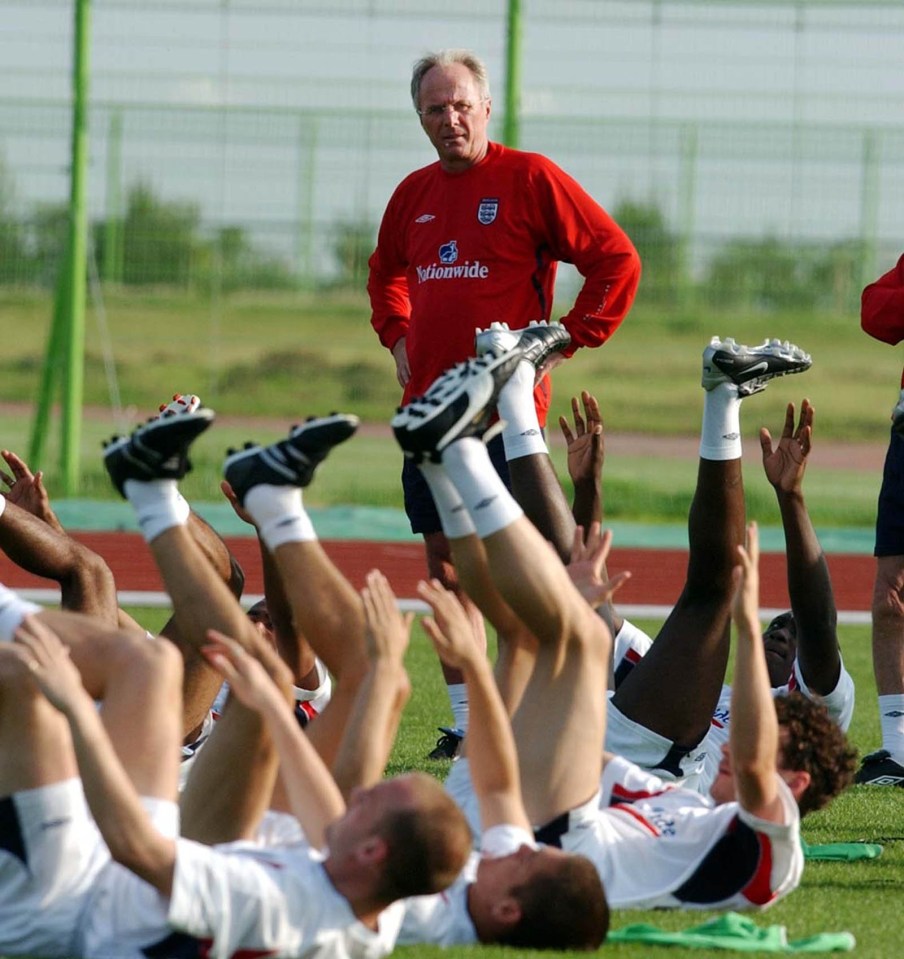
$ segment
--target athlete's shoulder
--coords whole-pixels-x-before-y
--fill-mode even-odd
[[[496,143],[490,143],[488,157],[491,161],[504,165],[510,169],[528,173],[533,172],[541,173],[556,172],[561,172],[559,167],[550,159],[543,154],[515,149]]]
[[[405,176],[400,182],[394,191],[394,195],[402,194],[422,186],[423,184],[431,182],[441,175],[441,169],[438,160],[434,162],[414,170]]]

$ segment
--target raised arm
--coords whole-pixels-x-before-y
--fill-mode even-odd
[[[564,416],[560,417],[559,424],[567,445],[567,467],[574,489],[573,515],[576,523],[583,530],[585,543],[592,529],[597,529],[602,521],[603,509],[602,474],[605,458],[605,441],[604,426],[597,398],[586,390],[581,392],[580,403],[576,396],[571,399],[573,427]],[[610,600],[598,606],[598,610],[605,620],[613,636],[618,634],[624,621]],[[577,558],[573,550],[570,568],[573,580],[575,571],[571,569]],[[604,566],[600,573],[605,577],[606,571]]]
[[[732,772],[738,801],[745,810],[762,819],[778,822],[783,821],[783,808],[778,792],[778,774],[776,768],[778,754],[779,728],[766,666],[758,615],[759,593],[759,549],[757,523],[749,523],[747,529],[747,548],[738,546],[739,566],[735,570],[735,591],[732,603],[732,618],[737,631],[736,653],[731,702],[732,721],[730,727],[729,746]]]
[[[34,616],[25,619],[14,637],[26,652],[33,676],[47,698],[66,718],[69,724],[86,797],[92,814],[114,860],[127,867],[166,896],[171,893],[176,859],[176,842],[160,834],[150,820],[110,741],[94,702],[83,687],[78,670],[70,658],[68,651],[55,633]]]
[[[565,416],[559,416],[559,423],[567,448],[567,468],[575,491],[572,511],[575,523],[587,531],[592,523],[602,521],[602,493],[601,478],[604,461],[604,443],[603,424],[597,399],[586,390],[581,393],[579,405],[578,397],[571,397],[573,428]]]
[[[794,421],[795,409],[793,404],[788,404],[781,436],[775,447],[768,429],[761,429],[760,437],[765,475],[775,491],[781,514],[786,544],[788,588],[797,636],[797,656],[803,678],[809,689],[820,695],[827,695],[835,689],[840,675],[841,661],[836,630],[837,614],[827,562],[806,507],[802,485],[811,446],[814,411],[808,400],[803,399],[796,429]]]
[[[345,811],[345,804],[338,788],[329,771],[295,719],[289,699],[287,676],[282,690],[256,658],[247,652],[234,640],[215,630],[209,630],[204,655],[229,683],[232,692],[244,706],[259,713],[267,723],[280,760],[280,772],[293,815],[297,818],[309,842],[316,847],[323,846],[326,827]]]
[[[33,515],[61,534],[65,532],[51,505],[49,495],[43,483],[43,471],[33,472],[25,461],[15,453],[9,450],[0,450],[0,454],[10,472],[0,471],[0,478],[7,487],[4,493],[7,499]]]
[[[433,609],[433,616],[423,619],[423,627],[430,637],[439,655],[448,665],[461,670],[468,687],[470,710],[470,719],[467,740],[467,752],[472,780],[479,804],[483,830],[502,823],[531,828],[522,800],[518,759],[510,722],[487,659],[474,642],[468,619],[458,599],[436,580],[419,583],[418,594]]]
[[[32,473],[26,462],[8,449],[0,452],[9,472],[0,469],[0,478],[7,488],[0,497],[0,547],[12,561],[30,573],[55,581],[60,587],[62,608],[95,616],[112,625],[117,624],[119,615],[115,584],[112,573],[103,558],[67,533],[52,510],[40,471]]]
[[[394,594],[385,576],[376,569],[368,573],[365,586],[361,593],[365,617],[365,636],[370,666],[358,690],[333,768],[334,778],[346,799],[354,788],[373,786],[382,777],[394,743],[403,708],[410,695],[410,683],[403,663],[408,644],[413,614],[400,614]]]

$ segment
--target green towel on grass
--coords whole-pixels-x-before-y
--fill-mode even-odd
[[[855,938],[850,932],[820,933],[789,942],[785,926],[775,925],[759,928],[752,919],[737,913],[729,912],[698,926],[682,931],[667,931],[643,922],[610,932],[607,941],[613,943],[644,943],[650,945],[668,945],[689,948],[713,948],[749,952],[785,952],[804,953],[854,950]]]
[[[859,842],[842,842],[823,844],[809,844],[801,837],[801,843],[806,860],[843,861],[854,861],[877,858],[882,854],[882,846],[878,844]]]

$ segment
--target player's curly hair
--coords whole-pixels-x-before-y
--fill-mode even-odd
[[[824,706],[809,699],[797,691],[775,698],[775,705],[780,726],[784,732],[780,744],[780,764],[790,770],[807,772],[810,776],[810,784],[798,801],[801,816],[821,808],[852,783],[856,769],[857,752]]]
[[[497,940],[500,944],[530,949],[579,950],[595,950],[605,941],[609,925],[609,908],[599,873],[591,861],[584,856],[572,854],[561,858],[554,868],[513,889],[511,894],[519,903],[522,918]]]

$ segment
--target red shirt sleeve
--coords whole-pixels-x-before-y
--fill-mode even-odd
[[[863,290],[861,301],[861,327],[869,335],[881,341],[894,345],[904,339],[904,256],[902,256],[895,267]]]
[[[407,334],[411,309],[406,272],[408,264],[401,247],[395,240],[401,235],[397,222],[398,216],[397,190],[388,204],[379,229],[377,246],[369,260],[369,273],[367,287],[372,309],[371,323],[382,345],[391,350],[399,339]]]
[[[544,190],[545,212],[553,243],[550,253],[553,259],[573,264],[584,278],[584,282],[572,308],[561,320],[572,335],[572,343],[565,355],[572,355],[578,347],[598,347],[608,339],[621,323],[632,305],[640,278],[641,268],[640,258],[630,239],[606,211],[571,177],[548,160],[545,166]]]

